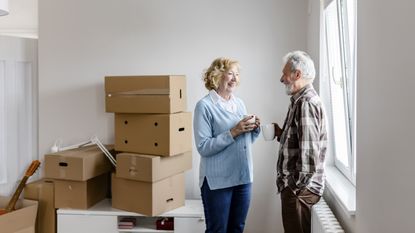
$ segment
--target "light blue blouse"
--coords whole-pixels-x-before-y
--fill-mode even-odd
[[[251,146],[260,133],[259,127],[250,132],[239,135],[234,139],[231,134],[230,131],[243,117],[247,113],[245,105],[241,99],[234,97],[237,105],[237,109],[236,113],[232,113],[226,110],[218,103],[213,100],[209,95],[205,95],[196,105],[194,113],[194,134],[196,147],[201,157],[200,161],[199,186],[201,187],[206,176],[210,189],[218,189],[230,187],[238,185],[252,183],[253,179],[252,152]]]

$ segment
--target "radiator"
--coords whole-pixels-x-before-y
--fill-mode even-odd
[[[312,207],[311,222],[311,232],[314,233],[344,233],[344,231],[333,213],[322,197],[319,202]]]

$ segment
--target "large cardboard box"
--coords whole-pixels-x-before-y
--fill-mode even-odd
[[[158,216],[165,212],[179,207],[184,206],[185,196],[185,184],[184,173],[181,173],[153,183],[130,180],[129,179],[117,178],[113,173],[112,178],[112,207],[124,210],[138,213],[149,216]]]
[[[106,173],[99,176],[90,179],[86,181],[55,180],[54,179],[55,187],[55,207],[58,208],[87,209],[92,206],[98,202],[106,198],[107,193],[108,189],[108,185],[109,173]]]
[[[22,199],[17,202],[16,206],[16,210],[6,214],[0,215],[0,233],[35,233],[35,224],[37,213],[38,204],[37,201],[27,200],[22,200]],[[5,208],[8,203],[10,198],[2,197],[0,195],[0,208]]]
[[[105,77],[106,105],[106,112],[129,113],[173,113],[183,111],[185,111],[187,107],[186,98],[186,81],[184,75],[162,75],[158,76],[109,76]]]
[[[123,153],[117,154],[117,163],[116,176],[120,178],[136,180],[140,181],[153,182],[161,180],[173,175],[183,172],[192,168],[192,153],[193,152],[189,151],[184,153],[173,156],[168,157],[164,157],[148,155],[127,153]]]
[[[52,180],[42,179],[25,185],[24,192],[24,199],[34,200],[38,201],[38,207],[36,224],[36,228],[35,233],[56,233],[56,214],[54,200],[54,184]]]
[[[45,177],[55,179],[63,179],[67,180],[84,181],[102,174],[110,172],[112,168],[112,164],[102,151],[96,145],[92,145],[75,149],[67,150],[45,155]],[[112,145],[105,147],[109,150],[113,149]]]
[[[115,114],[115,149],[118,151],[165,156],[170,156],[186,152],[192,150],[192,132],[191,134],[192,125],[191,112],[180,112],[182,113],[166,114]]]

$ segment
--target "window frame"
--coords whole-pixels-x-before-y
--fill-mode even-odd
[[[333,158],[335,167],[355,185],[356,184],[355,139],[355,129],[356,123],[355,119],[356,100],[355,96],[356,90],[356,73],[355,69],[356,59],[356,34],[355,19],[352,21],[354,25],[349,25],[349,16],[348,7],[351,1],[356,1],[354,0],[334,0],[328,4],[324,10],[324,25],[325,49],[324,56],[326,56],[325,63],[328,79],[334,79],[332,71],[331,73],[330,57],[328,26],[327,7],[331,4],[336,4],[337,23],[339,50],[341,69],[341,80],[343,87],[343,94],[346,136],[347,140],[346,144],[347,148],[347,152],[346,153],[349,166],[348,168],[340,160],[336,153],[335,144],[335,140],[332,140],[331,146],[334,148],[334,154]],[[336,138],[334,116],[334,111],[330,111],[332,114],[332,120],[333,138]],[[332,80],[329,80],[328,89],[329,87],[330,108],[332,109],[331,99],[332,97],[332,90],[331,86]],[[353,44],[350,40],[350,30],[354,30],[353,39]],[[355,2],[353,2],[354,15],[353,16],[356,20]]]

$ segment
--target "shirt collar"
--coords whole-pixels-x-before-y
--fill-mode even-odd
[[[297,102],[300,97],[304,95],[307,91],[313,89],[313,88],[312,84],[306,84],[306,85],[290,98],[292,103],[293,103]]]
[[[226,100],[222,97],[214,90],[213,89],[209,91],[209,95],[212,100],[214,104],[218,103],[219,101],[224,102],[233,101],[234,99],[234,97],[231,93],[230,98],[229,100]]]

